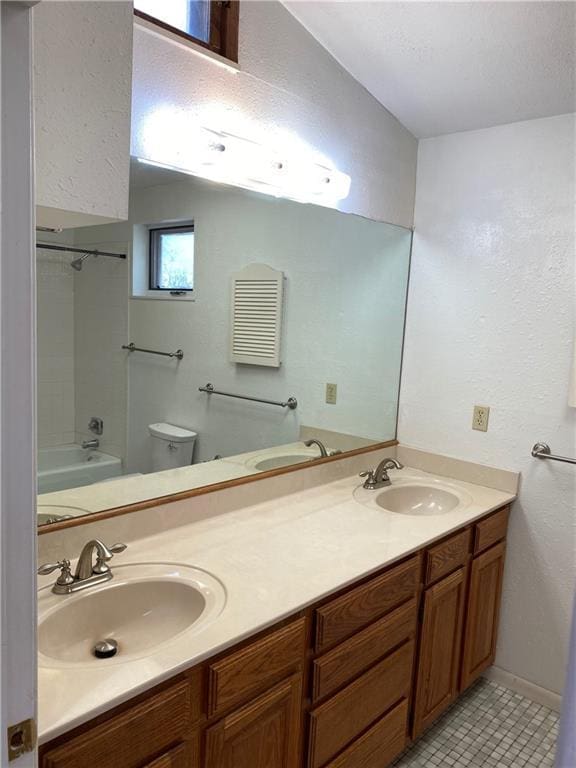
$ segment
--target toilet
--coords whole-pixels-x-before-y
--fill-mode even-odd
[[[197,437],[197,433],[193,431],[167,423],[155,423],[149,425],[149,431],[152,438],[152,471],[156,472],[189,465],[192,463],[192,459],[195,441]]]

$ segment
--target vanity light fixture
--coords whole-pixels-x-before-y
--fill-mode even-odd
[[[155,126],[158,130],[149,129],[146,145],[150,155],[159,159],[138,158],[139,162],[219,182],[281,197],[333,207],[348,196],[351,183],[350,176],[297,155],[283,157],[273,149],[253,141],[231,134],[203,128],[196,128],[189,131],[181,130],[172,119],[170,126],[162,120]],[[159,139],[154,140],[155,133]]]

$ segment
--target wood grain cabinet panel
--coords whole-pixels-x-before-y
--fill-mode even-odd
[[[147,764],[143,768],[197,768],[198,764],[193,758],[189,745],[181,744],[176,747],[155,760]]]
[[[458,568],[466,564],[470,556],[470,547],[472,532],[471,528],[457,533],[446,540],[428,549],[426,555],[426,564],[425,583],[428,585],[447,575]]]
[[[409,696],[411,686],[414,650],[414,641],[409,641],[400,648],[310,713],[309,752],[309,768],[319,768],[335,757],[341,750],[353,741],[396,703]]]
[[[509,507],[505,507],[477,523],[475,528],[474,551],[475,555],[485,550],[494,544],[506,538],[509,515]]]
[[[298,667],[304,661],[306,634],[306,619],[302,618],[254,642],[237,652],[209,665],[209,700],[208,707],[209,715],[217,714],[261,691],[286,674]]]
[[[505,556],[505,543],[501,542],[475,559],[472,564],[467,617],[465,631],[461,683],[461,689],[468,687],[483,671],[493,663],[495,657]]]
[[[420,579],[420,556],[415,556],[399,565],[394,567],[383,574],[351,590],[316,610],[316,638],[315,645],[316,651],[321,651],[345,639],[394,608],[416,595]]]
[[[402,752],[407,743],[408,703],[404,701],[374,725],[334,760],[325,768],[384,768]]]
[[[466,585],[466,570],[462,568],[425,591],[418,666],[414,716],[414,738],[418,735],[436,719],[457,696],[458,690]]]
[[[191,687],[188,681],[182,681],[112,718],[44,754],[42,768],[85,768],[89,766],[105,766],[109,768],[141,768],[154,756],[160,754],[176,743],[184,740],[190,729],[192,718]]]
[[[302,684],[300,675],[294,675],[244,707],[235,711],[207,730],[204,768],[300,768],[299,756],[301,715]]]
[[[332,693],[363,672],[397,646],[416,635],[417,623],[417,601],[413,599],[339,645],[313,662],[313,698],[314,702]]]

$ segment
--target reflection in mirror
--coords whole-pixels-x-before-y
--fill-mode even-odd
[[[130,220],[126,222],[39,235],[40,241],[81,251],[38,249],[38,523],[43,524],[182,492],[368,446],[395,438],[411,232],[402,228],[327,209],[231,188],[134,161],[132,166]]]

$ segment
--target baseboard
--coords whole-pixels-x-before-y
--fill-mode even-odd
[[[492,666],[482,675],[487,679],[497,683],[531,700],[548,707],[556,712],[560,712],[562,697],[558,694],[541,687],[529,681],[519,677],[503,669],[496,666]]]

